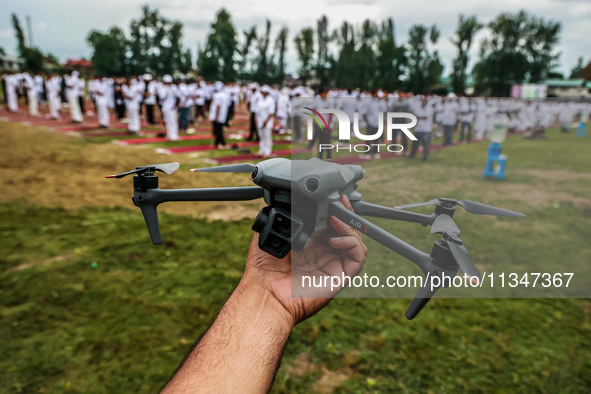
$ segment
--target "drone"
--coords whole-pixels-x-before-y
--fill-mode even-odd
[[[159,189],[157,172],[171,174],[179,168],[179,163],[153,164],[137,167],[133,170],[110,176],[106,178],[120,178],[133,174],[133,203],[141,209],[153,244],[162,244],[162,239],[157,210],[158,204],[174,201],[245,201],[263,198],[267,205],[259,212],[252,226],[252,230],[259,233],[259,249],[279,258],[283,258],[291,251],[301,251],[308,239],[325,235],[331,231],[328,219],[333,216],[416,264],[423,272],[426,278],[439,276],[438,287],[425,280],[405,313],[406,318],[410,320],[416,317],[423,308],[440,288],[449,286],[450,278],[455,277],[459,269],[471,279],[482,279],[459,235],[461,231],[452,218],[458,205],[471,214],[513,217],[526,217],[520,213],[468,200],[457,200],[450,198],[438,198],[425,202],[389,207],[364,202],[357,188],[365,172],[359,165],[343,165],[314,158],[306,160],[292,160],[281,158],[272,158],[255,164],[245,163],[206,168],[192,169],[193,172],[236,173],[250,173],[255,186],[238,187],[172,189]],[[431,227],[430,234],[441,234],[442,238],[434,243],[430,253],[423,252],[367,220],[364,216],[416,223]],[[419,207],[435,205],[434,212],[429,215],[412,212],[405,209]],[[340,204],[340,195],[347,195],[355,212],[350,211]]]

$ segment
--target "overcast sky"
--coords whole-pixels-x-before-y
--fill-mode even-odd
[[[141,5],[146,4],[158,8],[165,17],[181,21],[184,25],[183,42],[194,54],[198,43],[203,44],[216,13],[223,6],[230,12],[234,24],[242,40],[242,32],[255,23],[261,32],[266,18],[272,20],[272,39],[283,25],[289,27],[288,72],[295,72],[298,65],[292,38],[302,28],[315,25],[317,19],[323,14],[328,15],[330,31],[338,27],[345,20],[357,25],[367,18],[377,22],[392,16],[395,22],[397,43],[406,41],[409,28],[414,24],[437,25],[442,32],[437,47],[446,67],[445,75],[449,74],[451,61],[456,54],[450,41],[457,24],[458,14],[477,15],[480,21],[488,22],[501,12],[516,12],[520,9],[524,9],[537,16],[561,22],[562,28],[558,49],[561,53],[559,71],[568,72],[576,63],[579,56],[583,56],[586,64],[591,58],[591,0],[412,0],[392,0],[388,1],[370,0],[299,0],[294,2],[271,0],[260,0],[252,2],[240,0],[220,0],[216,1],[192,0],[2,0],[2,11],[0,15],[0,45],[10,54],[16,54],[16,44],[10,16],[15,11],[25,28],[27,15],[32,18],[33,44],[56,55],[63,60],[70,58],[89,57],[92,53],[85,39],[91,29],[105,30],[114,25],[127,29],[130,20],[139,17]],[[486,33],[479,32],[472,53],[472,60],[476,57],[479,43]]]

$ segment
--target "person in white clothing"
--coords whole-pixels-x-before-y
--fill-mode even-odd
[[[38,105],[38,92],[33,78],[28,73],[24,73],[24,86],[27,92],[27,96],[29,108],[30,115],[35,116],[39,116]]]
[[[65,75],[66,91],[66,96],[68,101],[71,118],[73,122],[78,123],[83,123],[83,116],[79,104],[79,73],[76,71],[72,71],[71,75]]]
[[[4,77],[5,84],[7,105],[10,112],[18,112],[18,98],[16,90],[18,85],[18,78],[16,75],[5,72]]]
[[[224,92],[224,86],[222,82],[219,81],[214,84],[214,93],[211,102],[209,112],[209,119],[212,123],[212,129],[214,137],[214,146],[218,148],[226,148],[225,139],[223,133],[223,126],[226,124],[227,120],[230,96]]]
[[[104,76],[101,80],[96,80],[93,86],[93,93],[95,97],[99,123],[100,128],[108,128],[110,125],[109,105],[110,85],[107,80]]]
[[[141,96],[141,88],[136,77],[132,77],[129,82],[123,85],[122,89],[128,116],[128,132],[131,134],[138,134],[140,130],[140,113],[139,115]]]
[[[46,83],[46,87],[50,113],[49,116],[50,119],[60,119],[59,111],[61,110],[61,99],[60,95],[61,89],[61,77],[55,74],[51,74],[49,79]]]
[[[271,88],[265,84],[261,89],[261,93],[263,97],[257,104],[256,117],[259,139],[260,137],[259,148],[259,154],[263,157],[270,157],[272,154],[272,131],[273,121],[276,110],[275,102],[271,96]]]
[[[163,83],[158,93],[162,106],[162,111],[167,132],[167,138],[171,141],[175,141],[179,139],[178,131],[177,108],[176,102],[178,95],[178,88],[173,83],[173,78],[169,75],[165,75],[162,81]]]

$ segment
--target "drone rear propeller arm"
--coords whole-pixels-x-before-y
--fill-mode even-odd
[[[264,197],[265,189],[257,186],[251,187],[204,188],[180,189],[173,189],[169,190],[156,188],[143,190],[135,190],[133,197],[134,204],[140,208],[142,212],[153,244],[161,244],[162,240],[157,210],[158,204],[171,201],[243,201],[252,200]]]
[[[358,200],[352,203],[353,208],[356,213],[363,216],[369,216],[388,219],[417,223],[424,225],[431,225],[438,215],[437,214],[427,215],[417,213],[398,209],[391,208]]]
[[[168,189],[148,189],[145,191],[136,191],[137,197],[141,197],[140,201],[159,203],[174,201],[243,201],[252,200],[264,197],[264,189],[257,186],[249,187],[235,187],[213,188]]]

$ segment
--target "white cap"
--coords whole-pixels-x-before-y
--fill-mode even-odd
[[[261,92],[264,93],[270,94],[272,90],[271,89],[268,85],[263,85],[261,89]]]
[[[79,72],[75,70],[73,72],[72,70],[72,75],[75,76],[79,76]]]
[[[216,81],[214,84],[214,91],[220,91],[222,90],[224,86],[223,82],[219,81]]]
[[[164,75],[162,81],[165,83],[171,83],[173,82],[173,78],[170,75],[166,74],[168,75]]]

